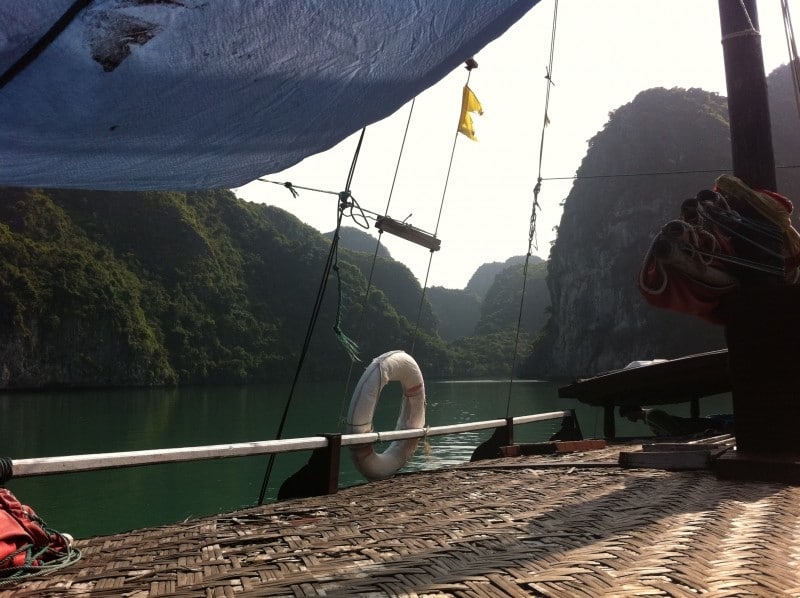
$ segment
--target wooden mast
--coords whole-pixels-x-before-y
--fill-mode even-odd
[[[756,0],[718,0],[726,78],[734,175],[753,188],[777,190],[766,80],[756,4]]]
[[[743,287],[726,299],[726,338],[728,346],[737,451],[718,460],[715,466],[720,476],[733,478],[778,480],[800,483],[800,444],[795,426],[800,419],[800,405],[795,374],[800,364],[800,286],[783,284],[783,279],[748,274],[741,281]],[[752,188],[777,190],[766,80],[755,0],[718,0],[726,76],[734,174]]]

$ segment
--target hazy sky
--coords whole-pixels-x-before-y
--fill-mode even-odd
[[[527,253],[533,188],[537,180],[546,88],[545,73],[549,58],[554,0],[541,0],[519,23],[475,57],[480,67],[472,71],[469,85],[483,105],[484,115],[474,117],[478,143],[455,133],[467,71],[461,67],[416,99],[393,191],[393,181],[411,104],[383,121],[368,127],[350,190],[362,208],[380,214],[392,216],[424,230],[436,233],[443,243],[431,262],[428,284],[462,289],[479,265]],[[631,101],[640,91],[654,87],[698,87],[726,95],[717,0],[561,0],[559,4],[549,115],[542,156],[542,177],[571,177],[587,151],[587,143],[607,122],[609,112]],[[280,206],[324,233],[335,228],[337,197],[305,190],[295,199],[284,187],[255,181],[234,191],[239,198]],[[270,180],[335,192],[343,191],[359,135],[354,135],[329,151],[307,159],[291,169],[263,177]],[[546,259],[561,215],[561,205],[573,182],[544,180],[540,194],[535,255]],[[789,61],[780,0],[759,0],[759,16],[766,73]],[[431,253],[426,249],[385,233],[381,239],[394,258],[404,262],[424,285]],[[793,19],[800,19],[800,0],[789,0]],[[455,138],[455,148],[449,182],[445,185]],[[376,229],[366,231],[377,238]]]

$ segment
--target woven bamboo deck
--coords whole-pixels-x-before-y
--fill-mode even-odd
[[[386,481],[344,489],[334,496],[289,501],[167,526],[77,541],[85,557],[67,570],[0,591],[1,598],[72,596],[143,598],[161,596],[472,596],[800,596],[800,488],[780,484],[721,481],[708,471],[625,470],[615,466],[619,447],[578,455],[508,458],[439,471],[402,475]]]

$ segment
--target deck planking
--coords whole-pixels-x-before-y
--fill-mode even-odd
[[[585,453],[505,458],[436,471],[404,474],[388,480],[342,489],[336,495],[287,501],[124,534],[77,540],[85,557],[67,570],[0,590],[0,598],[72,596],[147,598],[154,597],[323,596],[698,596],[800,596],[800,488],[778,483],[755,483],[717,479],[710,471],[672,471],[618,468],[619,445]]]

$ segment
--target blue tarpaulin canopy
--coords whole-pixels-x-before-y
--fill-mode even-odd
[[[538,0],[110,0],[93,0],[79,10],[33,60],[0,88],[0,185],[121,190],[231,188],[294,165],[309,155],[324,151],[366,125],[382,119],[453,70],[520,19]],[[74,4],[73,0],[0,0],[0,72],[8,73]]]

